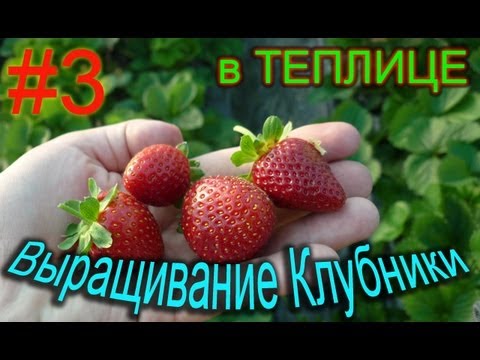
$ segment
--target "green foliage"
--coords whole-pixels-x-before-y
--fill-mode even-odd
[[[358,152],[352,158],[363,163],[371,169],[375,184],[373,198],[381,212],[381,224],[371,238],[374,256],[390,255],[455,248],[468,263],[471,271],[466,277],[442,284],[420,288],[403,296],[395,295],[398,301],[374,299],[375,304],[363,304],[372,308],[367,312],[357,308],[354,320],[370,320],[403,319],[417,321],[469,321],[473,319],[473,304],[479,299],[480,227],[480,182],[478,178],[480,167],[479,159],[480,129],[480,88],[477,84],[480,72],[480,45],[477,39],[329,39],[327,43],[337,46],[361,46],[384,47],[387,53],[397,46],[414,46],[420,49],[420,64],[428,46],[460,45],[469,47],[469,54],[471,86],[463,88],[445,88],[439,96],[432,96],[427,89],[398,88],[391,82],[381,89],[365,88],[358,85],[349,89],[333,87],[329,81],[323,87],[313,90],[311,96],[313,101],[334,101],[336,105],[332,115],[327,120],[340,120],[349,122],[358,129],[362,137],[362,144]],[[362,299],[360,290],[355,297]]]
[[[238,39],[191,39],[169,38],[135,39],[103,38],[91,39],[85,38],[73,39],[44,38],[40,39],[0,39],[0,147],[0,172],[29,149],[64,133],[104,125],[113,124],[136,118],[147,118],[160,119],[180,126],[186,140],[192,141],[190,153],[194,156],[220,148],[234,146],[238,138],[231,130],[238,123],[232,119],[225,118],[205,105],[205,94],[207,89],[214,84],[214,67],[217,56],[226,54],[240,55],[243,50],[243,42]],[[58,89],[58,99],[44,99],[40,115],[32,115],[32,100],[25,100],[19,115],[11,116],[12,102],[7,96],[8,89],[16,86],[17,78],[7,74],[8,65],[20,65],[25,47],[34,49],[32,63],[39,64],[45,49],[50,48],[54,50],[53,64],[59,68],[59,75],[51,78],[48,84]],[[74,48],[86,48],[96,51],[104,62],[99,78],[104,88],[106,97],[103,106],[97,113],[86,116],[75,116],[68,112],[59,100],[61,95],[69,94],[77,104],[83,105],[91,102],[93,93],[89,87],[76,85],[75,79],[77,75],[88,70],[88,63],[82,59],[69,68],[60,67],[62,57]]]
[[[405,224],[408,220],[411,214],[411,212],[409,204],[403,201],[397,201],[391,206],[385,214],[382,222],[372,238],[372,243],[391,242],[398,238],[402,234],[404,230]]]
[[[462,280],[450,284],[426,289],[409,294],[402,297],[402,301],[406,311],[410,318],[419,321],[472,321],[473,313],[473,305],[479,296],[478,290],[472,281]]]
[[[369,167],[374,182],[373,199],[381,212],[381,224],[371,239],[374,256],[402,254],[444,248],[455,248],[471,269],[469,275],[439,285],[435,284],[402,294],[396,293],[386,298],[366,299],[360,290],[355,294],[356,308],[352,321],[467,321],[473,319],[475,301],[480,304],[480,87],[480,39],[412,39],[328,39],[327,44],[333,46],[362,46],[383,47],[388,54],[397,46],[419,48],[419,64],[424,62],[426,48],[433,46],[466,46],[469,50],[469,66],[470,87],[445,89],[437,96],[432,96],[428,90],[397,86],[391,81],[381,88],[365,88],[358,84],[351,88],[334,87],[328,75],[321,87],[311,89],[310,100],[316,102],[328,102],[334,106],[329,118],[314,121],[347,121],[358,129],[362,139],[358,152],[351,157]],[[224,117],[206,102],[206,92],[214,85],[214,66],[217,55],[240,55],[245,44],[239,39],[127,39],[110,38],[90,39],[45,39],[0,39],[0,171],[6,167],[31,148],[67,132],[138,118],[160,119],[178,125],[189,142],[191,156],[238,144],[239,136],[231,130],[238,122],[234,119]],[[78,60],[70,70],[60,67],[62,57],[71,49],[82,47],[96,51],[104,61],[100,79],[106,91],[105,103],[97,113],[81,117],[68,113],[57,99],[44,100],[41,115],[31,116],[32,101],[25,101],[20,116],[11,116],[12,101],[7,98],[7,89],[15,85],[17,79],[7,76],[7,66],[21,63],[23,49],[34,48],[34,61],[39,64],[44,48],[54,48],[54,64],[59,66],[59,76],[48,82],[62,94],[70,94],[79,105],[91,102],[92,94],[90,88],[75,84],[76,74],[85,71],[86,62]],[[231,312],[217,317],[212,321],[272,321],[272,313],[256,312]],[[344,320],[343,309],[328,309],[328,316],[313,311],[311,316],[302,311],[283,317]],[[71,229],[70,239],[76,240],[76,230]]]

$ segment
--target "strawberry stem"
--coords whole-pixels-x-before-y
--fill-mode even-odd
[[[204,176],[204,172],[201,170],[199,161],[192,159],[189,160],[190,172],[190,182],[194,182],[198,180]],[[182,152],[187,159],[188,159],[189,153],[189,147],[188,143],[185,141],[176,146],[176,148]]]
[[[176,146],[176,148],[182,152],[185,156],[186,157],[188,158],[189,154],[189,147],[187,142],[185,141]]]
[[[231,155],[231,162],[237,167],[247,163],[250,163],[255,161],[268,152],[279,142],[285,139],[292,129],[292,123],[288,122],[284,127],[282,120],[277,116],[269,116],[265,121],[263,128],[263,133],[256,136],[249,130],[241,126],[235,126],[233,130],[244,135],[240,138],[240,150]]]
[[[320,153],[323,157],[327,152],[321,145],[321,141],[319,140],[314,139],[310,139],[310,141],[309,142],[314,146],[316,150],[320,152]]]
[[[88,186],[90,194],[92,197],[97,198],[101,190],[98,186],[93,178],[89,178],[88,181]]]
[[[117,195],[118,191],[118,185],[116,184],[112,187],[104,198],[100,203],[100,205],[99,212],[103,212],[106,208]]]

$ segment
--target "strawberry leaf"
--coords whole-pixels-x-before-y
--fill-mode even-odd
[[[196,160],[192,159],[188,161],[190,162],[189,163],[190,167],[198,167],[200,166],[200,162]]]
[[[391,206],[383,217],[382,221],[376,231],[372,237],[372,242],[375,243],[386,242],[390,242],[396,239],[403,233],[405,224],[409,218],[411,213],[410,207],[408,203],[404,201],[397,201]]]
[[[198,91],[197,85],[194,81],[190,80],[191,81],[178,81],[168,86],[169,100],[169,107],[170,113],[175,115],[180,113],[186,109],[193,101]]]
[[[98,223],[94,222],[91,226],[89,231],[94,244],[98,247],[101,248],[108,248],[112,246],[113,240],[110,232]]]
[[[181,130],[186,131],[198,129],[202,127],[204,123],[205,119],[203,114],[198,107],[194,105],[190,105],[189,107],[179,114],[169,119],[171,122],[179,127]]]
[[[255,140],[253,144],[256,152],[257,154],[262,155],[268,152],[269,148],[266,143],[263,136],[260,134],[258,138],[258,139]]]
[[[184,198],[182,197],[181,197],[173,204],[175,208],[181,210],[184,202]],[[179,213],[179,218],[181,217],[181,213]]]
[[[240,143],[240,147],[241,151],[255,159],[258,157],[255,146],[254,145],[254,141],[248,136],[245,135],[241,137]]]
[[[469,240],[469,245],[470,255],[471,259],[475,262],[480,263],[480,230],[475,230],[472,234]]]
[[[418,194],[423,195],[426,191],[429,185],[438,183],[438,168],[440,164],[440,160],[436,157],[431,157],[427,155],[422,155],[410,154],[404,162],[403,170],[407,185],[410,189]]]
[[[80,234],[79,240],[79,244],[77,249],[77,253],[80,254],[87,254],[90,249],[91,245],[91,235],[89,231],[83,232],[85,233]]]
[[[80,212],[82,216],[82,219],[89,221],[96,221],[98,217],[100,206],[99,202],[96,198],[90,197],[88,197],[80,203]]]
[[[196,167],[191,167],[190,172],[190,181],[193,182],[197,181],[204,176],[204,173],[200,168]]]
[[[189,160],[190,174],[190,182],[194,182],[198,180],[204,176],[204,173],[200,167],[200,162],[196,160],[192,159]],[[184,142],[178,145],[177,146],[177,150],[178,149],[188,158],[189,151],[189,147],[187,143],[188,142]]]
[[[443,183],[454,183],[458,181],[461,181],[467,178],[471,175],[467,164],[464,160],[452,155],[448,155],[442,159],[440,164],[438,168],[438,174],[439,180]]]
[[[256,160],[256,158],[254,158],[247,154],[241,151],[236,151],[238,152],[233,153],[231,157],[231,160],[234,165],[238,167],[244,164],[249,163]]]
[[[188,158],[189,152],[189,148],[188,143],[184,141],[176,146],[176,148],[182,152],[185,156],[186,157]]]
[[[191,160],[189,161],[190,165],[190,181],[193,182],[200,180],[205,174],[201,168],[200,169],[200,164],[198,161],[194,160]]]
[[[282,122],[278,116],[269,116],[266,120],[263,127],[263,134],[262,134],[265,140],[265,142],[270,143],[274,143],[278,142],[281,137],[283,133],[284,127],[282,123]]]
[[[66,237],[69,237],[73,235],[78,233],[78,224],[77,224],[72,223],[67,226],[66,235]]]
[[[233,130],[244,135],[240,138],[240,150],[231,155],[231,162],[237,167],[244,164],[254,162],[260,157],[267,153],[280,141],[286,138],[292,129],[292,123],[290,122],[284,126],[281,120],[278,116],[269,116],[266,120],[263,127],[263,133],[256,136],[249,130],[241,126],[235,126]]]
[[[281,141],[287,138],[287,137],[292,130],[293,129],[293,125],[292,122],[289,121],[284,127],[281,135],[278,141],[280,142]]]
[[[258,153],[255,147],[254,142],[249,135],[245,135],[241,137],[240,144],[240,150],[231,155],[231,160],[235,166],[239,166],[248,163],[252,162],[258,159]],[[254,141],[258,143],[257,139]]]
[[[100,192],[100,189],[93,178],[89,178],[88,181],[88,186],[91,197],[97,198]]]
[[[321,141],[317,139],[314,139],[310,140],[310,142],[321,155],[324,156],[326,154],[326,150],[321,146]]]
[[[406,311],[413,321],[471,321],[473,317],[473,306],[478,297],[478,291],[475,287],[474,282],[463,279],[458,281],[445,284],[431,288],[423,289],[407,294],[402,297],[402,301]]]
[[[116,196],[118,191],[118,185],[116,184],[115,186],[111,188],[103,200],[100,202],[99,207],[99,213],[104,211],[105,209]]]
[[[370,133],[373,126],[373,119],[371,114],[366,109],[361,106],[354,100],[349,99],[344,101],[339,105],[337,106],[335,111],[332,116],[332,120],[346,121],[354,126],[359,132],[362,136],[366,136]]]
[[[252,139],[253,142],[256,138],[256,136],[249,130],[242,126],[238,125],[235,125],[233,129],[234,131],[239,133],[243,135],[246,135]]]
[[[145,110],[147,114],[159,119],[163,119],[168,117],[169,113],[168,105],[169,101],[169,95],[166,90],[162,85],[157,83],[147,88],[143,93],[142,100]]]
[[[179,223],[176,229],[176,232],[179,234],[183,234],[183,229],[180,223]]]
[[[80,201],[76,200],[69,200],[65,202],[58,205],[58,209],[59,208],[63,210],[76,217],[80,218],[82,217],[80,211]]]
[[[441,93],[437,96],[431,96],[428,91],[423,91],[419,92],[419,100],[426,108],[429,112],[435,115],[440,115],[449,111],[455,106],[462,101],[469,92],[470,88],[468,87],[462,87],[458,88],[447,88],[443,89]]]
[[[80,234],[76,233],[71,236],[68,237],[63,241],[59,244],[58,243],[58,248],[65,251],[66,250],[70,249],[78,240],[79,239],[79,235]],[[74,224],[70,224],[70,225],[74,225],[76,227],[78,226]]]

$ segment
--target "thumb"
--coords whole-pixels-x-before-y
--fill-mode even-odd
[[[183,141],[180,130],[174,125],[162,121],[154,120],[131,120],[121,123],[72,133],[65,135],[70,143],[78,148],[88,156],[98,161],[109,171],[118,172],[122,172],[132,157],[139,151],[148,146],[155,144],[168,144],[174,146]]]

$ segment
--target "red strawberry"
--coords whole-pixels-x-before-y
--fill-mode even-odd
[[[108,193],[100,190],[93,179],[89,179],[90,196],[81,201],[75,200],[70,200],[59,205],[60,208],[81,219],[80,224],[70,224],[67,229],[67,238],[57,246],[63,250],[68,250],[78,242],[77,253],[82,254],[88,254],[95,259],[105,255],[115,259],[150,260],[156,260],[162,258],[164,253],[164,247],[160,229],[153,216],[146,206],[127,193],[117,191],[117,186],[113,187]]]
[[[320,146],[319,142],[315,143],[296,138],[286,138],[292,127],[290,122],[284,127],[280,119],[275,116],[270,116],[265,122],[262,134],[256,137],[249,131],[241,127],[236,127],[235,130],[243,133],[240,144],[241,150],[232,155],[232,162],[237,166],[254,161],[250,177],[255,184],[265,191],[277,206],[314,212],[335,211],[341,208],[346,200],[345,192],[332,173],[328,164],[323,156],[325,152]]]
[[[198,176],[198,163],[194,161],[189,162],[188,157],[188,148],[184,142],[176,148],[165,144],[156,144],[145,148],[134,156],[130,161],[125,170],[123,177],[124,186],[136,199],[146,204],[156,206],[165,206],[172,205],[184,195],[190,185],[191,175],[190,166],[195,169],[192,171],[192,175]]]
[[[187,193],[184,200],[181,223],[184,235],[193,251],[203,260],[216,263],[239,262],[250,259],[256,255],[266,244],[272,233],[275,223],[274,205],[265,193],[253,184],[243,179],[230,176],[216,176],[204,178],[195,183]]]

